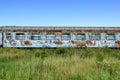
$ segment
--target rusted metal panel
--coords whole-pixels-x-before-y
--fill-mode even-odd
[[[58,35],[56,35],[56,39],[54,40],[55,39],[51,40],[53,39],[48,40],[46,36],[48,35],[45,34],[41,35],[41,40],[32,40],[24,38],[26,39],[24,40],[17,40],[15,39],[7,40],[7,38],[4,38],[4,46],[7,47],[101,47],[106,46],[110,47],[114,47],[118,46],[117,47],[119,46],[119,42],[115,42],[115,40],[106,40],[108,39],[104,37],[107,37],[105,36],[106,34],[103,35],[102,33],[101,36],[102,38],[99,40],[92,40],[91,35],[93,35],[89,33],[88,35],[86,32],[85,36],[86,34],[86,38],[88,36],[88,38],[84,40],[80,40],[74,39],[72,41],[72,39],[74,36],[75,35],[70,35],[71,37],[71,39],[70,39],[62,40],[61,35],[62,37],[62,34]],[[30,35],[28,34],[26,33],[26,35]],[[15,35],[12,36],[15,37]]]
[[[43,27],[36,26],[38,27],[32,26],[28,27],[24,26],[20,27],[22,26],[10,26],[6,27],[2,27],[3,37],[4,35],[3,42],[4,47],[101,47],[105,46],[112,47],[120,47],[120,27],[87,27],[55,27],[51,27],[47,26],[45,27],[41,26]],[[33,33],[38,33],[39,37],[40,38],[33,38]],[[20,39],[21,36],[17,36],[18,33],[23,33],[23,39]],[[11,35],[10,37],[8,34],[9,32]],[[84,34],[84,38],[83,36],[80,36]],[[95,36],[98,35],[100,36]],[[1,30],[1,26],[0,28]],[[113,35],[115,36],[112,36]]]

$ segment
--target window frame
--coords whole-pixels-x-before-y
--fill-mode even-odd
[[[25,33],[16,33],[15,38],[15,40],[21,40],[25,40]],[[18,37],[19,37],[19,38],[18,39]],[[22,39],[20,39],[20,38],[21,38]]]
[[[12,40],[12,34],[11,33],[7,33],[6,36],[7,41],[8,40]],[[8,39],[9,38],[11,39]]]
[[[41,36],[40,33],[31,33],[31,38],[30,36],[31,40],[41,40]]]
[[[64,40],[71,40],[71,36],[70,33],[62,33],[61,39]],[[66,37],[68,38],[65,38]]]
[[[97,41],[101,40],[101,35],[99,34],[91,34],[91,40],[99,40]],[[93,38],[93,37],[97,37],[97,38]],[[99,39],[96,39],[98,38],[99,36]]]
[[[85,34],[77,34],[76,37],[77,40],[86,40],[86,38]],[[81,39],[77,37],[79,37],[82,36],[82,38]]]
[[[56,38],[55,34],[47,34],[46,37],[47,40],[55,40]],[[50,39],[50,37],[51,37],[51,38]]]
[[[116,38],[115,34],[107,34],[107,35],[106,39],[109,40],[116,40]],[[108,39],[108,35],[109,37],[112,36],[115,38],[113,39]]]

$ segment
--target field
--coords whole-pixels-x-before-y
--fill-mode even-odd
[[[118,49],[110,49],[106,47],[107,48],[98,48],[94,49],[89,48],[83,49],[67,48],[49,49],[24,49],[6,48],[0,48],[0,80],[120,80],[120,50]]]

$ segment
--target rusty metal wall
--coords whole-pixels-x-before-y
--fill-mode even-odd
[[[17,40],[16,35],[19,32],[3,32],[4,37],[3,44],[4,47],[38,47],[36,48],[43,47],[53,47],[51,48],[58,47],[102,47],[106,46],[111,47],[120,47],[120,33],[99,33],[100,40],[98,37],[98,35],[97,37],[93,31],[93,33],[91,32],[84,32],[85,36],[85,39],[82,40],[81,38],[81,40],[77,39],[77,34],[75,32],[71,32],[69,33],[70,35],[70,39],[64,39],[63,41],[62,36],[62,32],[54,32],[54,36],[52,33],[52,35],[47,34],[47,32],[40,32],[38,33],[39,35],[36,34],[34,35],[35,40],[31,40],[31,37],[33,32],[21,32],[25,34],[23,35],[17,35],[20,37],[25,39],[23,39]],[[37,37],[35,37],[36,36],[40,36],[40,40],[38,40],[37,41]],[[9,39],[9,36],[7,34],[9,33],[11,35],[11,39]],[[53,36],[50,38],[48,37]],[[21,33],[20,31],[19,33]],[[0,39],[1,41],[1,37]],[[97,40],[94,40],[95,39]]]

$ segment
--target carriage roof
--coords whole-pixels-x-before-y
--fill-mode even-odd
[[[0,26],[0,31],[64,31],[64,30],[68,31],[66,30],[71,31],[89,31],[87,32],[92,31],[104,31],[102,32],[107,31],[120,32],[120,27],[119,26],[117,27],[112,27],[98,26],[100,27],[94,26]]]

